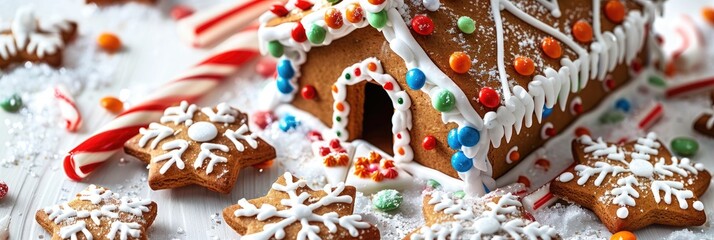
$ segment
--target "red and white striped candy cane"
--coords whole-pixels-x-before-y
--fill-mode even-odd
[[[245,63],[259,56],[257,29],[251,29],[239,33],[217,47],[216,51],[198,64],[189,69],[183,74],[159,88],[138,105],[124,111],[113,120],[105,125],[93,135],[70,151],[64,159],[64,169],[68,177],[74,180],[80,180],[88,175],[114,154],[121,151],[125,142],[138,133],[140,128],[146,127],[152,122],[158,121],[163,114],[164,109],[184,100],[191,102],[197,100],[241,69]]]
[[[75,132],[81,127],[82,119],[81,115],[75,101],[66,88],[65,86],[59,85],[54,88],[54,96],[58,103],[59,110],[61,115],[65,122],[65,128],[70,132]]]

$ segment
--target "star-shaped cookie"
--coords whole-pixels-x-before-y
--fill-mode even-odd
[[[380,234],[378,229],[369,223],[362,221],[362,215],[353,214],[356,189],[343,183],[337,184],[336,186],[326,185],[322,191],[316,191],[309,188],[306,181],[295,177],[287,172],[274,183],[266,196],[250,200],[243,199],[239,200],[237,205],[233,205],[224,209],[223,216],[229,226],[242,235],[242,239],[332,239],[336,240],[359,239],[380,239]]]
[[[463,198],[438,190],[434,190],[424,194],[422,206],[425,221],[425,225],[406,236],[403,240],[471,239],[560,239],[554,228],[528,219],[525,214],[521,203],[518,197],[509,192],[497,190],[479,198]]]
[[[89,187],[77,194],[75,198],[68,202],[48,207],[37,211],[35,219],[44,229],[52,234],[52,239],[88,239],[103,240],[126,239],[148,239],[148,229],[152,224],[157,215],[157,204],[147,199],[120,197],[106,188],[90,185]]]
[[[148,128],[141,128],[139,134],[125,143],[125,152],[138,158],[148,164],[149,173],[148,178],[149,185],[153,190],[175,188],[193,184],[199,185],[220,193],[230,193],[241,169],[250,166],[275,158],[275,152],[274,148],[248,130],[248,119],[246,114],[240,112],[224,103],[218,104],[216,108],[207,108],[199,109],[194,105],[184,101],[180,105],[172,107],[166,109],[159,123],[151,123]]]
[[[711,179],[710,173],[704,169],[702,163],[693,164],[689,159],[673,157],[661,142],[657,140],[656,134],[652,133],[635,141],[619,145],[605,142],[601,139],[595,140],[586,135],[574,140],[572,145],[573,153],[577,165],[572,169],[567,170],[551,183],[550,189],[553,194],[592,210],[612,233],[624,230],[633,231],[652,224],[658,224],[674,226],[694,226],[703,224],[706,220],[703,203],[696,198],[702,195],[708,187]]]

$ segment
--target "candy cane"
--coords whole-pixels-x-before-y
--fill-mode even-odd
[[[556,202],[559,199],[551,193],[549,189],[551,183],[548,183],[534,192],[524,197],[522,201],[525,207],[529,212],[533,213],[537,211],[542,207],[549,206]]]
[[[680,81],[669,83],[665,92],[666,97],[670,98],[679,96],[688,95],[695,93],[710,91],[714,88],[714,76],[707,77],[698,79],[684,81]]]
[[[268,10],[271,5],[275,3],[274,1],[258,0],[238,0],[219,5],[204,11],[198,12],[190,16],[181,19],[177,24],[179,36],[191,44],[195,47],[203,47],[218,42],[233,33],[238,29],[245,27],[257,19],[260,15]]]
[[[635,119],[638,125],[638,128],[644,131],[648,130],[654,123],[662,117],[664,112],[663,105],[658,102],[653,102],[648,105],[646,109],[644,109],[638,113],[635,117]]]
[[[61,115],[65,122],[65,128],[70,132],[76,132],[80,127],[82,122],[82,118],[80,113],[72,96],[70,95],[68,90],[63,85],[59,85],[54,88],[54,96],[58,103],[59,110]]]
[[[163,114],[164,109],[183,100],[191,102],[197,100],[232,75],[241,69],[245,63],[259,56],[257,31],[253,29],[240,32],[216,48],[216,52],[205,59],[178,77],[159,88],[138,105],[124,111],[113,120],[105,125],[89,138],[70,151],[64,159],[64,169],[68,177],[74,180],[80,180],[92,172],[112,155],[120,151],[126,141],[138,133],[139,129],[148,126],[150,122],[158,121]]]

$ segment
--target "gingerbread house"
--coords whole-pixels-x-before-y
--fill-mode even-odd
[[[279,58],[274,89],[274,102],[290,104],[315,116],[331,129],[333,136],[345,141],[364,139],[393,154],[396,161],[413,161],[464,181],[466,193],[480,195],[495,187],[495,179],[507,172],[531,153],[596,106],[611,93],[625,84],[657,55],[642,50],[653,46],[654,38],[649,32],[655,13],[654,4],[645,0],[468,0],[334,0],[314,2],[299,0],[275,6],[260,18],[261,52]]]

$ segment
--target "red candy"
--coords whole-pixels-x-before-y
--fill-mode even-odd
[[[329,154],[330,152],[330,148],[326,147],[321,147],[320,146],[319,151],[320,156],[324,156],[323,157]]]
[[[322,134],[317,131],[313,130],[307,133],[307,137],[310,142],[321,141],[323,140]]]
[[[303,42],[307,40],[305,29],[301,23],[299,21],[296,26],[292,29],[291,34],[292,39],[296,41],[297,42]]]
[[[479,95],[479,101],[485,106],[489,108],[495,108],[499,106],[500,104],[500,97],[498,93],[493,89],[489,87],[485,87],[480,90]]]
[[[254,113],[252,117],[253,121],[260,129],[264,129],[271,123],[275,120],[275,117],[271,112],[267,111],[259,111]]]
[[[270,9],[270,11],[279,17],[283,17],[288,15],[289,11],[285,8],[285,6],[278,4],[274,4]]]
[[[305,85],[301,90],[301,96],[305,99],[310,100],[315,98],[316,94],[316,88],[311,85]]]
[[[583,127],[579,127],[575,129],[575,135],[578,137],[584,136],[585,135],[590,136],[591,134],[589,130],[587,128]]]
[[[520,183],[524,184],[526,188],[529,188],[531,184],[529,179],[527,177],[523,176],[519,176],[517,182]]]
[[[0,199],[3,199],[7,194],[9,190],[9,189],[8,185],[4,182],[0,182]]]
[[[535,165],[536,166],[546,171],[548,171],[548,170],[550,166],[550,161],[546,159],[541,159],[543,158],[536,160]]]
[[[191,8],[187,6],[183,5],[175,5],[171,10],[171,15],[174,20],[179,20],[183,18],[187,17],[193,14],[194,12],[195,11]]]
[[[258,62],[255,69],[257,73],[266,78],[270,77],[274,75],[276,70],[276,63],[273,59],[266,57],[265,58],[261,58]]]
[[[339,140],[337,139],[332,139],[329,143],[330,148],[336,149],[341,148],[341,145]]]
[[[426,150],[431,150],[435,149],[437,142],[436,143],[436,138],[433,136],[429,135],[424,138],[422,142],[422,147]]]
[[[423,15],[419,15],[414,17],[411,21],[411,26],[414,31],[421,35],[429,35],[433,33],[434,29],[434,24],[432,20],[427,16]]]
[[[304,0],[298,0],[294,5],[302,10],[308,10],[312,8],[314,4],[311,2]]]

